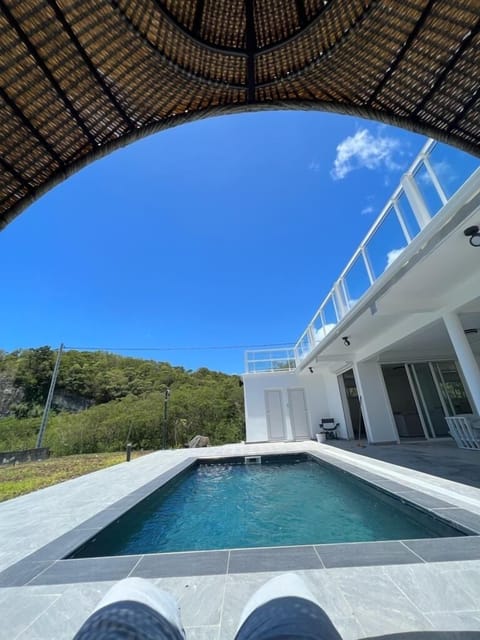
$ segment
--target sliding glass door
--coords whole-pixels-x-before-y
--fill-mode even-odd
[[[448,415],[469,414],[473,412],[462,381],[454,361],[444,361],[430,364],[438,381],[438,384],[448,410]]]
[[[428,436],[420,412],[418,399],[412,386],[410,370],[409,365],[401,364],[396,365],[383,365],[382,370],[389,399],[399,438],[424,438]]]
[[[461,378],[454,361],[444,361],[440,362],[424,362],[382,366],[386,386],[400,438],[408,438],[425,436],[429,438],[443,437],[448,436],[449,432],[445,417],[471,413],[471,407]]]
[[[430,437],[440,437],[448,435],[448,426],[445,419],[445,415],[450,415],[445,409],[437,382],[428,363],[414,363],[406,366],[410,369],[412,383],[419,402],[422,418]]]

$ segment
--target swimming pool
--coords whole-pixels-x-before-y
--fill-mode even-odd
[[[411,506],[339,469],[304,456],[265,456],[260,464],[245,464],[243,458],[224,462],[211,463],[200,461],[143,500],[76,550],[70,557],[78,558],[183,551],[279,546],[460,536],[461,532],[427,513]]]

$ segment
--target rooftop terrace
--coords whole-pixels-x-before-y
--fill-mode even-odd
[[[320,350],[325,339],[364,300],[368,294],[390,278],[399,266],[408,262],[411,252],[422,243],[424,238],[434,224],[445,224],[455,213],[459,204],[471,195],[471,191],[477,188],[477,182],[480,177],[480,163],[478,159],[429,139],[402,178],[399,184],[326,296],[296,343],[289,347],[251,350],[245,352],[245,373],[255,373],[293,371],[302,364],[315,349]]]

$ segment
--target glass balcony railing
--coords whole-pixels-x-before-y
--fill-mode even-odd
[[[297,365],[295,357],[295,352],[293,347],[253,350],[245,352],[245,371],[249,373],[274,372],[286,372],[294,370]]]
[[[473,174],[480,175],[480,160],[446,145],[428,140],[408,170],[401,179],[400,183],[365,237],[293,348],[283,349],[281,354],[276,351],[276,359],[255,355],[266,351],[248,351],[246,359],[246,372],[251,373],[263,371],[289,371],[295,369],[303,360],[357,304],[375,282],[387,272],[401,254],[469,179],[473,179]]]

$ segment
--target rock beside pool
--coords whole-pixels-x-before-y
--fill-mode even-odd
[[[197,435],[189,441],[188,446],[190,448],[197,448],[210,446],[210,442],[208,437],[199,435]]]

